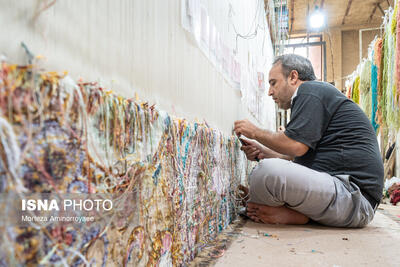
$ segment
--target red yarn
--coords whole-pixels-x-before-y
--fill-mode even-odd
[[[388,188],[388,192],[390,197],[390,202],[394,205],[396,205],[399,201],[400,203],[400,183],[395,183]]]
[[[400,203],[400,189],[395,190],[391,195],[390,202],[391,203],[394,205],[396,205],[399,201]]]

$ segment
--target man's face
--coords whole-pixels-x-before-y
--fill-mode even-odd
[[[285,78],[283,73],[281,64],[279,63],[274,65],[271,69],[269,73],[269,85],[270,85],[268,93],[269,96],[272,96],[273,100],[277,103],[279,108],[284,109],[289,109],[291,106],[291,98],[294,92],[293,88],[292,88],[288,82],[289,78]]]

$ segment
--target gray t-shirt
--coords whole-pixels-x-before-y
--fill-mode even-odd
[[[350,181],[354,182],[361,190],[363,194],[367,194],[379,203],[382,195],[384,170],[383,172],[383,164],[374,130],[369,120],[362,110],[352,101],[347,98],[333,86],[327,83],[312,81],[301,84],[291,106],[291,118],[286,128],[285,133],[288,137],[309,146],[309,150],[305,155],[295,158],[295,162],[315,170],[328,173],[332,175],[350,175]]]

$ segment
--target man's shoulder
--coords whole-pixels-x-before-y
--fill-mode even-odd
[[[345,102],[353,102],[350,100],[335,87],[329,83],[316,81],[308,81],[301,84],[298,90],[297,101],[295,101],[299,103],[308,99],[311,99],[311,101],[316,100],[327,110],[332,114]]]
[[[298,95],[311,95],[316,97],[322,100],[324,99],[328,99],[332,97],[340,98],[344,99],[346,98],[337,88],[330,84],[326,82],[314,81],[306,81],[300,85],[298,92]]]
[[[299,88],[302,94],[303,93],[315,93],[319,94],[328,93],[340,93],[340,91],[335,87],[329,83],[325,82],[317,81],[306,81],[301,84]]]

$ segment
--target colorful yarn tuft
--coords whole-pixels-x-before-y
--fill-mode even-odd
[[[9,220],[18,209],[0,209],[0,227],[6,234],[0,236],[0,266],[7,266],[186,266],[206,244],[211,243],[236,217],[240,200],[238,196],[238,185],[245,181],[252,166],[241,152],[239,140],[233,136],[226,136],[204,124],[192,124],[183,119],[172,118],[166,113],[144,103],[140,103],[117,96],[93,83],[77,83],[63,75],[38,71],[34,66],[20,66],[4,64],[0,67],[0,145],[0,193],[10,193],[11,203],[20,203],[24,193],[50,193],[62,196],[69,194],[83,195],[84,199],[93,195],[113,197],[114,203],[113,208],[109,213],[96,216],[96,222],[69,224],[57,221],[50,221],[43,225],[39,222],[29,220],[28,225],[17,225]],[[100,219],[107,220],[105,224],[98,224]]]

